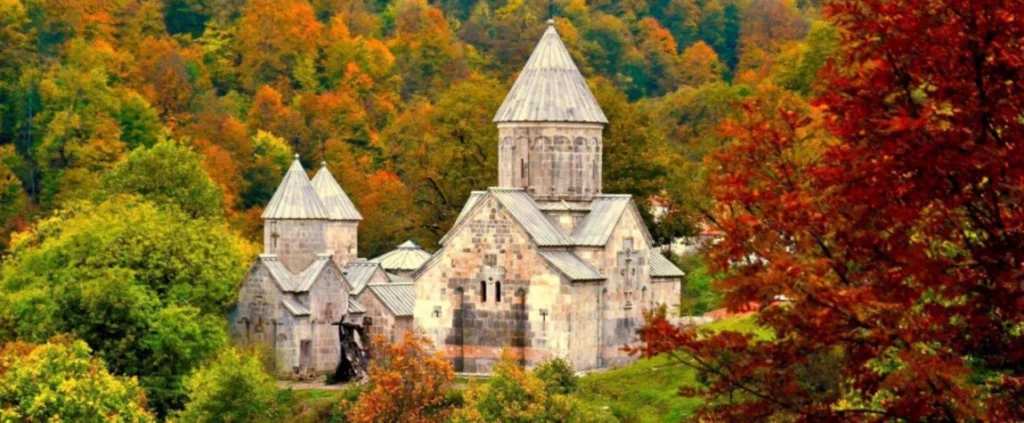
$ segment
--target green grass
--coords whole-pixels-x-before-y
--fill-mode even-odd
[[[581,401],[598,408],[606,407],[619,419],[626,422],[666,422],[679,421],[692,414],[703,403],[700,399],[680,397],[679,389],[684,386],[697,386],[697,373],[694,369],[679,364],[663,356],[650,359],[641,359],[627,366],[603,372],[588,374],[580,379],[580,387],[576,395]],[[710,331],[730,330],[753,333],[760,339],[770,338],[770,332],[757,326],[752,316],[719,320],[705,327]]]
[[[619,420],[631,422],[658,422],[679,421],[684,417],[690,415],[701,403],[700,399],[684,398],[678,395],[680,386],[696,384],[696,370],[671,361],[665,357],[656,357],[651,359],[642,359],[630,365],[600,373],[593,373],[581,378],[579,389],[576,394],[580,400],[598,408],[607,407]]]

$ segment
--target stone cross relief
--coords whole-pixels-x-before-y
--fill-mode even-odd
[[[642,264],[640,253],[634,249],[634,245],[632,237],[623,239],[622,247],[617,255],[617,267],[619,270],[619,287],[623,295],[623,309],[630,309],[633,307],[634,293],[639,283],[639,273],[637,268]]]

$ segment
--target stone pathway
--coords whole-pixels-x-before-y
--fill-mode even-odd
[[[299,382],[295,381],[278,381],[277,384],[278,388],[282,389],[303,390],[341,390],[347,387],[348,383],[327,384],[322,381]]]

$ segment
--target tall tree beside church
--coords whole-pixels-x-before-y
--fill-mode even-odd
[[[716,270],[725,272],[726,303],[732,308],[754,301],[766,304],[783,295],[787,302],[762,309],[758,320],[773,331],[773,339],[761,341],[733,332],[703,335],[677,329],[658,319],[643,330],[647,353],[670,351],[706,372],[707,389],[698,394],[730,401],[708,401],[701,413],[718,421],[775,418],[797,420],[1014,421],[1024,418],[1024,337],[1024,285],[1021,273],[1024,237],[1024,158],[1018,146],[1024,141],[1024,85],[1024,63],[1019,59],[1024,29],[1017,21],[1024,13],[1024,1],[845,0],[833,2],[827,12],[844,35],[840,62],[846,69],[829,68],[818,112],[772,112],[749,106],[746,116],[727,130],[737,140],[719,157],[721,169],[711,187],[720,205],[717,221],[726,235],[709,256]]]

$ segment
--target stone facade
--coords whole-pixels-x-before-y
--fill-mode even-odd
[[[573,201],[588,201],[601,191],[602,153],[602,124],[558,124],[525,122],[499,124],[499,187],[521,188],[534,195],[538,201],[560,200]]]
[[[272,348],[275,354],[277,371],[283,374],[306,372],[322,373],[334,371],[340,357],[338,328],[335,324],[347,313],[347,288],[337,267],[328,261],[317,274],[307,290],[303,292],[292,292],[281,288],[292,281],[280,282],[282,269],[273,270],[274,256],[264,254],[251,268],[239,292],[239,300],[235,319],[231,326],[231,332],[236,342],[245,345],[262,345]]]
[[[325,223],[324,234],[325,248],[333,252],[333,258],[339,268],[343,268],[350,262],[357,259],[358,255],[358,221],[329,221]]]
[[[307,268],[313,261],[318,253],[328,251],[326,242],[325,229],[328,222],[323,220],[274,219],[264,220],[264,253],[276,255],[289,271],[297,273]]]

